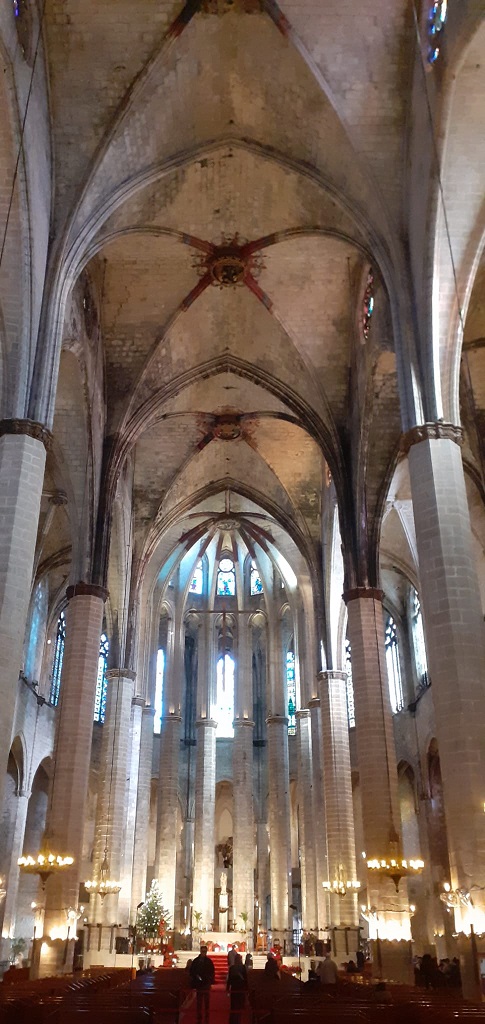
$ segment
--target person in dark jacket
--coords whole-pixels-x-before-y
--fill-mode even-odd
[[[244,1010],[246,1001],[246,994],[248,987],[247,973],[240,954],[236,954],[236,960],[229,969],[227,980],[226,989],[230,996],[230,1011],[229,1024],[240,1024],[241,1019],[241,1015]]]
[[[192,962],[190,969],[190,975],[192,986],[196,989],[197,1005],[197,1024],[202,1024],[203,1019],[208,1024],[209,1018],[210,990],[215,978],[215,971],[213,962],[207,955],[207,945],[200,946],[200,954]]]

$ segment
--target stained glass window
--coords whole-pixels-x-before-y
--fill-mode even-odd
[[[427,658],[424,631],[420,602],[418,594],[414,590],[413,597],[412,620],[412,630],[415,661],[419,690],[425,689],[429,684]]]
[[[365,292],[364,291],[362,318],[362,331],[364,339],[367,341],[370,331],[371,320],[374,310],[374,277],[372,269],[370,268],[368,273]]]
[[[165,653],[163,649],[159,649],[157,653],[156,678],[154,705],[155,710],[154,723],[154,734],[160,734],[161,730],[162,703],[163,689],[163,683],[165,664]]]
[[[263,593],[263,587],[259,572],[255,564],[252,562],[250,577],[250,592],[251,596],[257,595]]]
[[[288,730],[288,735],[296,735],[296,689],[295,666],[295,656],[292,651],[288,651],[286,657],[286,672],[287,692]]]
[[[58,619],[51,680],[49,703],[54,706],[57,706],[59,699],[61,677],[66,633],[65,614],[62,610]]]
[[[15,17],[19,17],[21,13],[21,0],[13,0],[13,8]]]
[[[447,13],[447,0],[437,0],[430,7],[428,18],[428,61],[431,65],[435,63],[439,55]]]
[[[387,620],[385,632],[385,647],[391,705],[393,714],[403,709],[404,704],[400,666],[398,644],[397,628],[393,618],[390,615]]]
[[[203,571],[202,562],[200,559],[196,566],[189,588],[189,592],[194,594],[201,595],[203,592]]]
[[[235,596],[235,573],[234,564],[232,560],[228,558],[222,558],[219,564],[219,568],[217,578],[217,585],[216,592],[218,596]]]
[[[346,693],[347,701],[347,706],[348,724],[350,728],[355,727],[355,714],[354,693],[352,673],[351,646],[350,641],[346,638],[345,645],[345,669],[347,673]]]
[[[106,675],[107,661],[109,649],[109,642],[107,636],[103,633],[100,640],[100,648],[99,652],[94,714],[94,722],[103,723],[105,718],[107,691],[107,679]]]
[[[214,716],[217,722],[217,737],[229,738],[234,736],[234,729],[233,725],[234,713],[234,669],[235,671],[234,658],[227,652],[224,656],[220,656],[217,662],[217,672],[216,676],[217,690],[215,715]]]

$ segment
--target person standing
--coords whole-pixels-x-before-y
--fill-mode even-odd
[[[229,969],[227,980],[226,989],[230,996],[230,1011],[229,1024],[240,1024],[241,1019],[241,1015],[244,1010],[246,1001],[246,994],[248,987],[247,971],[243,964],[241,955],[237,953],[235,961]]]
[[[331,957],[330,953],[326,953],[324,960],[320,961],[316,969],[316,973],[320,980],[321,985],[325,986],[338,984],[338,967],[335,961]]]
[[[208,949],[206,945],[201,946],[199,955],[193,960],[190,969],[190,976],[193,988],[196,990],[197,1006],[197,1024],[202,1024],[203,1021],[208,1024],[209,1018],[210,990],[215,978],[215,970],[213,962],[207,955]]]

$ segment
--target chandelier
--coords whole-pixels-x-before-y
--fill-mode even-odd
[[[50,838],[46,832],[41,848],[36,854],[32,855],[23,856],[18,859],[18,865],[24,873],[33,874],[38,874],[41,879],[43,888],[45,888],[46,881],[51,874],[62,872],[64,869],[72,866],[74,862],[74,858],[69,855],[61,854],[54,852],[50,845]]]
[[[367,868],[373,874],[378,876],[391,878],[394,883],[397,893],[399,890],[399,883],[403,877],[414,876],[422,871],[425,863],[420,859],[411,859],[403,858],[400,854],[400,849],[399,838],[393,826],[391,827],[389,845],[389,854],[381,858],[374,858],[367,861]]]
[[[114,895],[120,892],[121,888],[121,884],[117,881],[110,879],[110,870],[108,858],[108,850],[106,845],[104,852],[104,856],[101,864],[98,878],[84,882],[85,887],[89,893],[93,893],[97,895],[103,900],[108,895]]]
[[[349,880],[346,875],[343,865],[339,864],[334,879],[322,882],[322,885],[326,892],[343,897],[349,892],[356,892],[360,887],[360,881],[356,880]]]

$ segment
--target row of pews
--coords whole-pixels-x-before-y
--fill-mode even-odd
[[[80,977],[55,977],[34,981],[19,979],[15,984],[0,984],[0,1024],[151,1024],[189,1024],[194,1015],[187,973],[184,969],[165,969],[131,978],[130,970],[97,968]],[[440,990],[430,993],[404,986],[389,986],[380,1002],[374,987],[343,982],[333,990],[308,987],[290,976],[282,976],[280,980],[269,979],[263,971],[254,970],[249,973],[249,996],[247,1009],[241,1016],[241,1024],[249,1020],[254,1024],[315,1024],[319,1019],[326,1024],[457,1024],[461,1021],[476,1024],[485,1023],[485,1005],[465,1005],[456,991]]]

